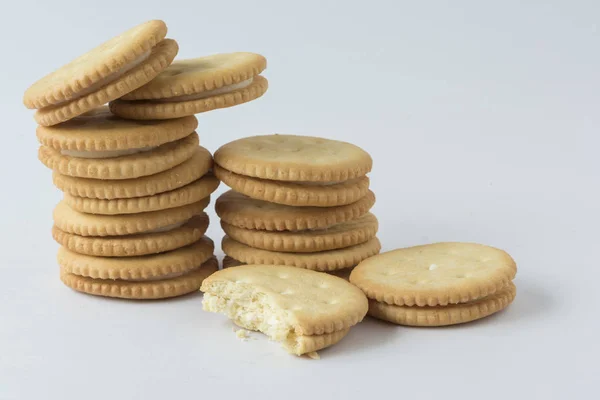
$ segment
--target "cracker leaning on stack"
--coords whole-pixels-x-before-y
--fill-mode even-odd
[[[222,146],[215,154],[215,175],[234,190],[225,193],[217,200],[216,210],[226,235],[221,243],[226,256],[224,267],[243,264],[285,265],[325,272],[333,272],[348,275],[350,269],[363,260],[378,253],[381,245],[376,237],[379,222],[369,211],[376,199],[369,189],[369,178],[365,175],[371,170],[372,160],[368,153],[353,144],[314,137],[286,135],[268,135],[244,138]]]
[[[209,223],[205,210],[220,182],[212,174],[213,156],[199,144],[198,122],[193,114],[243,103],[261,96],[267,90],[267,80],[257,75],[267,66],[264,57],[250,53],[225,54],[172,63],[178,51],[177,42],[166,38],[167,28],[163,21],[150,21],[129,30],[36,82],[25,93],[24,102],[27,107],[36,109],[37,135],[40,142],[39,159],[52,170],[55,185],[64,192],[64,198],[54,211],[53,237],[61,246],[58,255],[62,282],[78,291],[105,296],[139,299],[153,299],[177,296],[198,290],[204,278],[218,269],[213,242],[204,235]],[[113,115],[105,105],[109,101],[113,111],[129,119]]]

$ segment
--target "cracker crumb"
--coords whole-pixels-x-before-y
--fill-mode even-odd
[[[435,264],[431,264],[429,267],[430,272],[431,271],[436,269],[439,267]]]
[[[308,357],[314,360],[320,360],[320,355],[315,351],[305,354],[308,356]]]
[[[236,335],[240,340],[244,341],[248,340],[249,336],[249,332],[247,330],[241,329],[236,331]]]

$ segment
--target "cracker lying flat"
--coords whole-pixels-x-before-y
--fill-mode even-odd
[[[327,207],[347,205],[358,201],[369,192],[369,178],[365,176],[351,180],[324,185],[284,182],[255,178],[237,174],[215,165],[214,170],[216,177],[234,190],[253,198],[279,204],[295,206],[310,206]]]
[[[63,175],[86,178],[99,179],[130,179],[160,173],[184,162],[192,157],[199,145],[199,138],[195,132],[185,137],[173,142],[166,143],[160,146],[146,150],[137,150],[131,154],[120,155],[106,158],[101,157],[104,152],[89,154],[91,152],[75,152],[73,156],[46,146],[40,146],[38,154],[39,160],[49,168]],[[97,158],[86,158],[91,156],[100,156]]]
[[[55,208],[53,215],[54,224],[62,231],[82,236],[118,236],[172,230],[184,224],[193,217],[202,213],[208,204],[208,198],[198,202],[179,207],[162,210],[133,214],[115,215],[102,215],[82,213],[74,210],[62,200]]]
[[[81,276],[66,272],[61,267],[61,273],[60,278],[65,285],[75,290],[89,294],[110,297],[144,300],[168,298],[182,295],[198,291],[204,279],[219,269],[217,260],[213,257],[207,261],[198,268],[189,273],[174,278],[154,281],[145,281],[141,282],[133,281],[95,279]]]
[[[516,265],[513,259],[504,251],[487,246],[471,243],[438,243],[390,251],[370,258],[360,263],[351,274],[350,281],[363,290],[370,299],[398,306],[434,306],[469,302],[493,294],[506,287],[516,274]]]
[[[113,199],[152,196],[156,194],[174,190],[195,181],[206,174],[213,165],[211,154],[204,147],[198,147],[193,156],[184,162],[170,169],[156,174],[133,179],[111,180],[104,180],[73,177],[56,173],[53,173],[53,183],[61,190],[75,196],[102,199]]]
[[[215,163],[224,169],[240,175],[279,181],[326,182],[338,182],[358,178],[367,174],[372,169],[372,160],[369,154],[359,147],[349,143],[321,138],[305,136],[285,135],[263,135],[244,138],[225,144],[215,152]]]
[[[356,265],[363,260],[379,253],[381,246],[379,240],[374,238],[364,243],[346,248],[324,251],[313,253],[290,253],[271,251],[253,248],[225,236],[222,241],[222,248],[225,254],[235,259],[247,264],[284,265],[313,270],[327,272],[352,267]]]
[[[206,175],[201,178],[187,185],[168,192],[163,192],[152,196],[138,197],[123,199],[97,199],[74,196],[68,193],[64,193],[64,201],[72,208],[77,211],[85,213],[109,215],[124,214],[132,214],[174,208],[201,201],[210,201],[210,194],[214,192],[218,187],[220,182],[213,175]]]
[[[169,120],[136,121],[123,119],[112,114],[106,105],[94,109],[63,123],[50,127],[38,126],[36,132],[37,138],[41,144],[59,151],[63,150],[78,151],[110,151],[136,149],[159,146],[163,144],[181,139],[191,134],[198,127],[198,120],[193,116]]]
[[[211,111],[217,109],[226,108],[249,102],[262,96],[268,90],[268,80],[261,76],[256,76],[248,86],[233,91],[228,93],[215,95],[207,98],[188,100],[169,101],[169,98],[162,101],[128,101],[120,100],[112,101],[109,105],[111,111],[116,114],[124,118],[139,120],[165,119],[176,118]]]
[[[113,38],[46,76],[35,83],[26,91],[23,101],[28,108],[41,108],[71,100],[95,87],[102,86],[108,81],[112,81],[114,77],[120,75],[126,68],[130,68],[158,43],[164,39],[167,32],[167,28],[164,22],[159,20],[152,20],[139,25]]]
[[[264,332],[272,339],[283,343],[284,348],[290,352],[298,355],[323,348],[338,341],[346,334],[348,329],[362,320],[367,311],[368,303],[363,293],[352,285],[339,278],[309,270],[283,266],[248,265],[219,271],[203,282],[201,290],[205,292],[203,307],[207,311],[224,313],[239,326],[249,330]]]
[[[345,206],[331,207],[297,207],[277,204],[252,198],[231,190],[222,194],[216,202],[215,208],[218,215],[223,221],[231,225],[246,229],[253,229],[273,231],[298,231],[310,229],[324,229],[332,226],[359,218],[368,212],[375,203],[375,195],[370,191],[358,201]]]
[[[369,301],[369,315],[384,320],[401,325],[418,326],[442,326],[451,325],[469,322],[486,317],[502,310],[508,306],[514,299],[516,295],[516,286],[512,283],[509,284],[492,295],[465,303],[455,304],[444,306],[427,306],[423,307],[413,306],[400,306],[379,302],[372,300]]]
[[[86,255],[105,257],[129,257],[160,253],[186,246],[198,241],[205,233],[209,224],[209,219],[206,213],[202,213],[193,217],[181,226],[167,231],[119,236],[82,236],[66,232],[54,225],[52,229],[53,239],[64,247],[73,252]]]
[[[115,279],[136,281],[162,280],[183,275],[197,268],[203,263],[213,256],[214,244],[208,237],[203,237],[198,241],[188,246],[159,254],[128,257],[99,257],[80,254],[71,251],[63,247],[60,248],[57,256],[58,262],[64,272],[96,279]]]
[[[151,48],[149,54],[131,69],[118,76],[113,80],[101,87],[92,86],[85,90],[72,100],[38,109],[34,115],[35,120],[41,125],[50,126],[66,121],[118,98],[152,80],[172,62],[179,50],[178,43],[170,39],[164,39]]]
[[[333,226],[327,229],[290,232],[274,232],[240,228],[221,221],[222,228],[229,237],[239,242],[255,248],[273,251],[292,252],[304,253],[338,249],[352,246],[366,242],[375,237],[378,229],[378,220],[372,213],[368,213],[357,219]]]

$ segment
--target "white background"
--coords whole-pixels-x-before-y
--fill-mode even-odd
[[[125,1],[18,1],[3,9],[1,29],[2,197],[0,296],[0,399],[105,399],[252,398],[415,398],[419,399],[594,398],[598,393],[598,250],[600,66],[599,2],[595,1],[296,1]],[[180,42],[180,59],[230,51],[255,51],[268,57],[270,89],[263,98],[239,107],[198,115],[201,143],[212,151],[232,139],[260,133],[306,134],[346,140],[363,147],[373,155],[372,187],[379,199],[373,211],[379,217],[384,250],[441,240],[481,242],[507,249],[519,263],[517,300],[506,312],[472,324],[442,329],[419,329],[394,326],[367,319],[317,361],[290,356],[268,340],[238,341],[224,317],[202,312],[200,294],[162,302],[127,302],[77,294],[60,284],[55,257],[57,247],[50,235],[52,209],[62,196],[51,184],[51,173],[38,161],[34,120],[21,103],[23,91],[38,78],[121,31],[153,17],[167,21],[170,36]],[[209,233],[218,242],[222,234],[215,217]]]

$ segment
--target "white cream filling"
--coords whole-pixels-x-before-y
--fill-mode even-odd
[[[57,105],[66,103],[82,97],[94,92],[106,85],[119,78],[126,73],[132,69],[136,67],[149,58],[152,50],[147,50],[138,57],[130,62],[126,64],[119,69],[111,73],[105,77],[86,88],[78,92],[77,93],[76,97],[63,102],[57,104]]]
[[[232,92],[236,90],[242,89],[248,86],[253,82],[253,78],[242,81],[238,83],[221,87],[221,88],[205,91],[195,94],[185,95],[167,98],[154,100],[154,101],[161,102],[186,101],[202,99],[214,96],[228,93]]]
[[[155,149],[159,146],[152,146],[148,147],[135,149],[113,150],[107,151],[88,151],[66,150],[61,150],[61,154],[63,155],[80,158],[91,159],[100,159],[111,158],[135,154],[143,152],[147,152]]]
[[[156,233],[167,232],[178,228],[188,222],[189,221],[184,221],[177,223],[173,224],[147,231],[142,232],[144,233]]]

